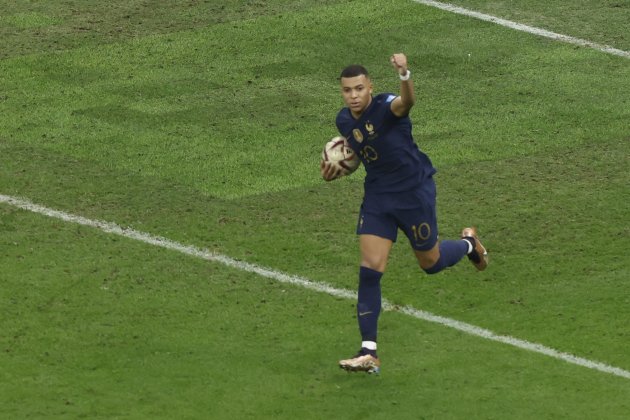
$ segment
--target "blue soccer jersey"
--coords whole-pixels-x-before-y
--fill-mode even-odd
[[[417,250],[429,250],[437,243],[438,232],[435,208],[436,191],[432,176],[436,171],[427,155],[421,152],[412,137],[412,124],[409,116],[397,117],[391,110],[391,103],[397,95],[385,93],[373,97],[371,102],[358,119],[353,117],[348,107],[344,108],[337,114],[336,123],[340,134],[347,138],[350,145],[360,158],[366,170],[364,185],[365,192],[357,227],[357,234],[370,234],[396,241],[398,228],[402,230],[410,241],[413,248]]]
[[[412,124],[409,116],[397,117],[391,110],[391,103],[397,96],[393,94],[384,93],[373,97],[371,103],[358,119],[353,118],[350,110],[346,107],[339,112],[336,119],[336,124],[340,134],[347,138],[350,145],[360,158],[366,170],[366,176],[364,184],[366,202],[369,197],[391,194],[398,196],[402,193],[416,191],[421,188],[424,182],[436,172],[428,156],[420,151],[412,136]]]

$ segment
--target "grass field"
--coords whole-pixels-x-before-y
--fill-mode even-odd
[[[489,270],[477,274],[467,262],[430,278],[420,271],[404,240],[395,245],[383,284],[383,294],[392,305],[406,305],[630,372],[630,295],[630,189],[630,59],[533,35],[404,0],[380,1],[249,0],[170,2],[69,0],[65,2],[0,2],[0,195],[24,198],[48,208],[105,221],[352,292],[357,286],[358,245],[354,230],[362,193],[362,172],[329,184],[320,180],[318,164],[322,145],[335,134],[334,118],[342,103],[335,78],[344,65],[360,61],[370,69],[377,91],[397,91],[398,81],[387,60],[392,51],[408,54],[419,100],[412,112],[416,140],[438,168],[438,211],[442,238],[455,238],[463,226],[476,224],[492,258]],[[626,419],[630,414],[630,379],[492,341],[390,310],[380,317],[379,352],[383,366],[381,376],[346,374],[338,369],[336,360],[352,355],[359,343],[353,300],[282,283],[248,272],[0,203],[0,418],[139,418],[540,419]],[[503,1],[461,1],[453,4],[628,51],[629,2],[617,2]]]

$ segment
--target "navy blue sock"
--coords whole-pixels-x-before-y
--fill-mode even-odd
[[[363,341],[371,341],[376,342],[377,336],[377,325],[381,307],[381,293],[380,280],[383,273],[361,266],[359,274],[358,299],[357,306],[357,315],[360,333]]]
[[[467,256],[469,242],[464,240],[445,240],[440,242],[439,246],[440,252],[440,257],[434,266],[423,270],[429,274],[434,274],[439,272],[446,268],[454,265],[462,259],[466,254]]]

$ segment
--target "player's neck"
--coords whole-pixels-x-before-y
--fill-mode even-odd
[[[353,111],[351,111],[351,114],[354,119],[357,120],[360,118],[363,113],[363,111],[359,112],[361,113],[356,113]]]

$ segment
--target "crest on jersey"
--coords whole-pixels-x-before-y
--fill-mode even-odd
[[[373,124],[372,124],[368,121],[367,123],[366,121],[365,127],[368,133],[369,137],[373,136],[374,134],[374,128]]]
[[[377,138],[378,136],[379,135],[375,132],[374,125],[369,121],[368,120],[365,124],[365,128],[368,134],[367,139],[369,141],[371,141]]]
[[[358,143],[360,143],[364,140],[363,135],[359,129],[354,129],[353,131],[353,135],[355,139]]]

